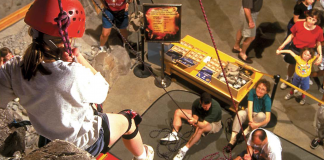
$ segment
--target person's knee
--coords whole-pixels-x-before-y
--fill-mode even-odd
[[[105,38],[109,37],[111,29],[109,29],[103,28],[101,35],[101,36]]]
[[[122,136],[124,139],[129,139],[127,140],[135,138],[139,132],[138,129],[138,128],[135,123],[133,119],[132,118],[132,122],[131,126],[127,132]]]
[[[262,122],[266,117],[265,113],[261,112],[256,115],[257,121],[258,121]]]
[[[128,126],[126,131],[122,137],[125,139],[133,139],[138,133],[138,127],[137,127],[142,120],[142,119],[135,111],[129,110],[124,110],[118,113],[121,114],[125,116],[127,120],[127,122],[124,123],[126,123],[128,122]]]
[[[251,42],[256,38],[254,37],[248,37],[247,39],[246,37],[246,42]]]
[[[128,131],[125,132],[124,135],[128,135],[134,132],[136,129],[137,128],[135,124],[133,118],[131,121],[131,126]],[[128,122],[127,124],[129,125]]]
[[[108,38],[110,34],[110,32],[102,32],[101,36],[104,38]]]

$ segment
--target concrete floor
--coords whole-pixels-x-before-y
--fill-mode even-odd
[[[277,115],[278,121],[276,126],[269,129],[276,134],[317,155],[324,158],[323,147],[319,147],[313,151],[309,146],[311,140],[316,136],[316,132],[313,126],[313,122],[316,111],[318,107],[317,102],[309,98],[304,106],[300,106],[296,101],[292,100],[286,101],[284,97],[288,91],[278,89],[275,98],[273,106],[273,112]],[[286,36],[286,26],[288,22],[293,15],[293,8],[296,0],[275,0],[267,1],[265,0],[257,21],[257,26],[268,25],[271,23],[269,31],[274,38],[269,41],[258,44],[264,49],[262,53],[262,58],[253,58],[254,63],[250,65],[262,72],[274,75],[279,74],[285,78],[286,72],[286,65],[281,56],[277,56],[275,52]],[[135,109],[138,113],[142,113],[159,97],[166,92],[164,90],[155,86],[153,77],[145,78],[137,78],[131,70],[126,76],[119,77],[110,90],[104,105],[104,112],[117,112],[123,109],[130,108]],[[242,1],[234,0],[219,1],[213,0],[203,1],[203,2],[212,32],[218,49],[237,59],[237,54],[232,53],[231,50],[234,44],[236,32],[238,28],[238,16]],[[182,3],[182,18],[181,37],[189,35],[203,42],[212,46],[211,38],[208,32],[198,0],[154,0],[155,3]],[[100,16],[92,14],[87,19],[87,29],[99,37],[101,30],[99,26],[101,22]],[[22,20],[12,27],[0,32],[0,38],[13,34],[21,29],[24,24]],[[167,91],[176,90],[190,90],[190,85],[177,82],[172,82],[170,86],[166,89]],[[85,47],[90,48],[90,46],[96,44],[96,38],[87,34],[82,39]],[[308,92],[320,99],[322,95],[317,89],[315,83]],[[160,74],[160,67],[153,64],[153,70],[155,74]],[[141,3],[151,3],[151,0],[141,0]],[[255,56],[254,50],[248,56]],[[273,84],[272,78],[264,77],[270,80]],[[320,6],[318,2],[316,6]]]

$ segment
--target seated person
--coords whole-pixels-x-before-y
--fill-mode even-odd
[[[270,91],[270,82],[264,79],[260,79],[256,84],[256,88],[255,89],[251,89],[248,95],[248,107],[244,110],[242,110],[238,111],[238,115],[242,124],[245,122],[248,122],[248,126],[244,131],[244,135],[246,135],[252,130],[257,128],[266,126],[269,123],[271,115],[271,100],[268,94]],[[226,148],[226,152],[228,153],[234,148],[237,138],[236,138],[241,129],[237,116],[235,116],[233,124],[232,131],[231,139]]]
[[[1,66],[7,62],[9,60],[14,57],[12,53],[9,48],[5,47],[4,47],[0,49],[0,55],[1,57],[0,62],[0,66]]]
[[[182,160],[189,149],[200,139],[202,134],[206,132],[209,133],[215,133],[219,132],[222,127],[221,121],[222,115],[222,111],[219,103],[211,98],[211,94],[204,92],[201,97],[195,100],[192,105],[192,109],[182,109],[182,112],[179,108],[175,111],[173,123],[174,128],[171,133],[168,134],[163,138],[159,141],[163,144],[171,143],[175,143],[180,139],[177,135],[182,124],[181,119],[187,119],[189,124],[196,128],[195,132],[190,138],[187,144],[180,149],[178,153],[174,158],[174,160]],[[186,118],[189,117],[189,119]]]
[[[252,131],[252,133],[247,142],[247,149],[245,150],[233,160],[281,160],[282,158],[281,154],[282,150],[281,144],[280,140],[276,135],[269,131],[261,128]],[[251,154],[247,153],[247,150],[249,151],[250,153]]]

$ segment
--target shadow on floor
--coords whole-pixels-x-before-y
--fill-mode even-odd
[[[256,30],[256,35],[255,40],[251,43],[246,52],[249,53],[253,50],[255,53],[255,57],[258,58],[262,58],[262,53],[264,52],[265,48],[272,46],[273,42],[274,43],[276,36],[276,34],[285,32],[285,30],[281,28],[279,22],[272,22],[274,23],[268,22],[264,22],[259,25]]]

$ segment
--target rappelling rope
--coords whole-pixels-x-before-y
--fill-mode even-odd
[[[60,8],[60,12],[57,18],[54,19],[55,22],[57,22],[57,26],[59,27],[59,34],[60,34],[63,41],[66,52],[68,53],[71,58],[72,56],[72,52],[71,45],[69,41],[68,32],[68,27],[70,24],[70,18],[66,12],[65,10],[64,12],[62,5],[61,0],[58,0],[59,8]]]
[[[244,137],[244,139],[246,143],[247,146],[247,141],[243,131],[243,129],[241,121],[238,115],[238,110],[235,102],[232,95],[229,84],[228,83],[226,75],[222,64],[219,56],[216,44],[212,33],[210,27],[205,11],[201,0],[199,0],[199,4],[200,4],[203,15],[209,32],[214,48],[215,49],[218,60],[221,67],[222,72],[224,76],[227,88],[229,92],[231,100],[232,100],[233,105],[235,108],[236,115],[238,118],[239,123],[241,128],[242,133]],[[249,152],[249,148],[246,149],[248,149],[247,151],[250,155],[252,158],[252,155],[250,151]]]

